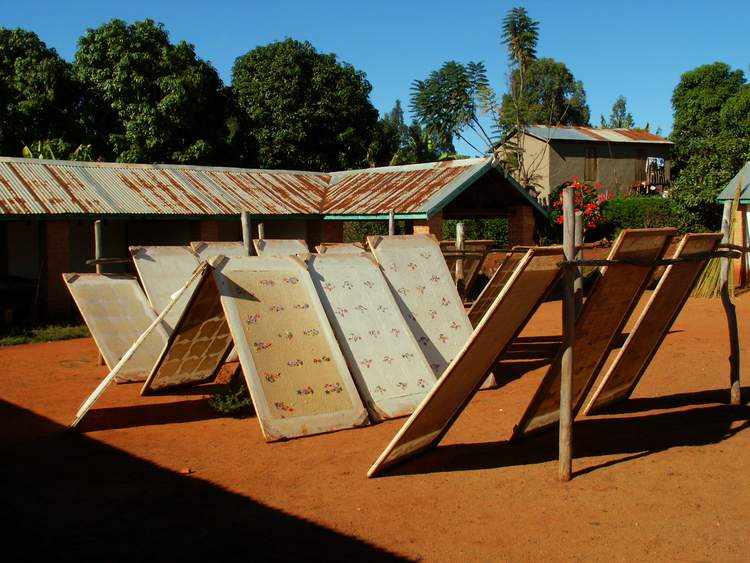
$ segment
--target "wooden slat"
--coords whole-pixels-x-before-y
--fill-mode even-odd
[[[494,240],[465,240],[463,250],[459,250],[456,245],[455,241],[440,241],[440,247],[447,265],[455,283],[455,264],[458,259],[463,259],[464,280],[462,294],[467,295],[475,283],[484,260],[489,250],[495,242]]]
[[[706,265],[707,260],[678,263],[668,266],[659,283],[626,341],[584,408],[582,414],[588,414],[605,406],[629,397],[639,381],[685,303]],[[714,251],[721,239],[721,234],[715,233],[685,235],[672,257],[676,258]]]
[[[435,386],[369,470],[368,476],[373,476],[390,466],[437,445],[478,390],[491,371],[536,310],[546,294],[559,278],[562,253],[559,248],[531,249],[524,254],[507,285],[492,305],[487,314]]]
[[[503,261],[497,269],[488,283],[474,302],[468,312],[468,316],[472,326],[476,327],[510,278],[520,261],[525,255],[525,250],[523,251],[512,251],[508,253]]]
[[[576,320],[573,378],[573,416],[579,410],[596,377],[614,340],[619,334],[651,278],[654,267],[628,264],[612,264],[604,268]],[[517,439],[528,433],[548,428],[559,421],[561,353],[559,353],[541,382],[529,406],[514,430],[513,439]],[[670,228],[660,229],[645,229],[623,230],[610,253],[609,259],[655,260],[661,257],[676,231]]]

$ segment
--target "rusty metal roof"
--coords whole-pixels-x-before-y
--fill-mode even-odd
[[[490,159],[484,158],[330,173],[189,166],[74,162],[0,157],[0,216],[61,215],[119,215],[170,216],[236,215],[245,209],[254,215],[317,215],[329,218],[383,215],[394,209],[401,217],[428,217],[438,211],[492,167]]]
[[[526,128],[527,133],[544,141],[553,140],[588,141],[630,143],[669,144],[674,144],[667,139],[641,129],[613,128],[596,128],[577,126],[551,126],[536,125]]]

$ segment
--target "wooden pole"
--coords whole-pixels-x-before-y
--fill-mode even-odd
[[[576,252],[575,254],[576,260],[583,260],[583,236],[584,232],[583,223],[583,213],[580,211],[575,211],[575,242]],[[583,303],[583,285],[582,268],[578,265],[575,269],[575,275],[574,288],[576,315],[579,313]]]
[[[94,220],[94,256],[96,260],[100,260],[103,256],[102,226],[101,220]],[[105,361],[103,356],[100,351],[97,355],[97,365],[105,365]],[[97,263],[95,267],[97,274],[103,274],[103,264]]]
[[[245,253],[248,256],[252,255],[252,240],[251,221],[249,212],[243,211],[241,214],[242,236],[243,240],[243,245]]]
[[[262,240],[266,239],[265,238],[265,226],[263,222],[258,223],[258,238]]]
[[[456,286],[459,294],[463,299],[464,295],[464,274],[463,259],[459,256],[455,264],[455,274]],[[463,222],[458,222],[456,225],[456,251],[462,252],[465,248],[465,231]]]
[[[95,220],[94,223],[94,256],[96,260],[100,260],[103,256],[102,228],[101,220]],[[96,273],[100,275],[103,271],[103,266],[97,262],[96,267]]]
[[[735,306],[732,301],[729,275],[731,264],[729,257],[722,257],[720,273],[720,292],[722,304],[727,318],[730,349],[729,361],[730,367],[730,404],[735,405],[741,405],[740,371],[740,357],[738,327]],[[725,201],[723,210],[722,225],[722,243],[727,244],[731,243],[731,230],[733,205],[733,201]]]
[[[390,210],[389,214],[388,225],[388,232],[389,236],[391,236],[395,235],[395,212],[394,210]]]
[[[563,308],[562,312],[563,330],[563,353],[561,361],[561,375],[559,429],[559,480],[564,481],[570,481],[572,474],[572,383],[576,306],[574,288],[576,271],[574,267],[565,266],[563,281]],[[574,260],[576,255],[575,242],[575,220],[574,189],[566,186],[563,197],[563,248],[566,261]]]

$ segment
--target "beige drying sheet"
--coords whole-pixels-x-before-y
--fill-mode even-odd
[[[130,276],[114,274],[69,273],[62,276],[109,369],[114,367],[137,339],[157,317],[136,279]],[[158,326],[141,345],[138,350],[122,368],[115,380],[119,382],[144,381],[159,357],[167,342],[167,330],[162,326]]]
[[[254,239],[253,244],[259,257],[260,256],[274,257],[292,256],[296,254],[306,254],[310,252],[306,241],[295,239]]]
[[[364,401],[374,419],[385,419],[411,414],[435,383],[435,377],[402,315],[377,263],[369,253],[353,254],[328,254],[311,256],[308,261],[310,274]]]
[[[290,438],[368,424],[368,417],[307,270],[306,263],[296,257],[244,257],[215,260],[215,275],[224,309],[263,434],[268,441]]]
[[[435,374],[439,377],[467,342],[473,330],[442,254],[437,240],[431,235],[368,236],[368,242],[387,279],[401,311]],[[488,384],[494,382],[488,377]]]
[[[199,259],[189,246],[134,246],[129,249],[142,284],[154,311],[158,314],[170,303],[173,294],[177,291],[189,280],[199,264]],[[170,331],[174,329],[186,306],[195,287],[188,289],[163,319]]]

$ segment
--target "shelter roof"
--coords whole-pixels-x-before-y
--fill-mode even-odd
[[[429,218],[493,168],[490,158],[470,159],[327,173],[297,171],[175,165],[80,162],[0,157],[0,217],[9,218],[20,216],[132,216],[171,216],[236,215],[245,210],[256,216],[317,216],[329,219],[385,217],[393,208],[399,218]],[[510,188],[526,195],[524,190],[500,171]]]
[[[722,190],[717,197],[718,202],[722,202],[728,200],[733,200],[737,191],[738,185],[739,187],[741,183],[740,204],[750,204],[750,161],[748,161],[737,173]]]

